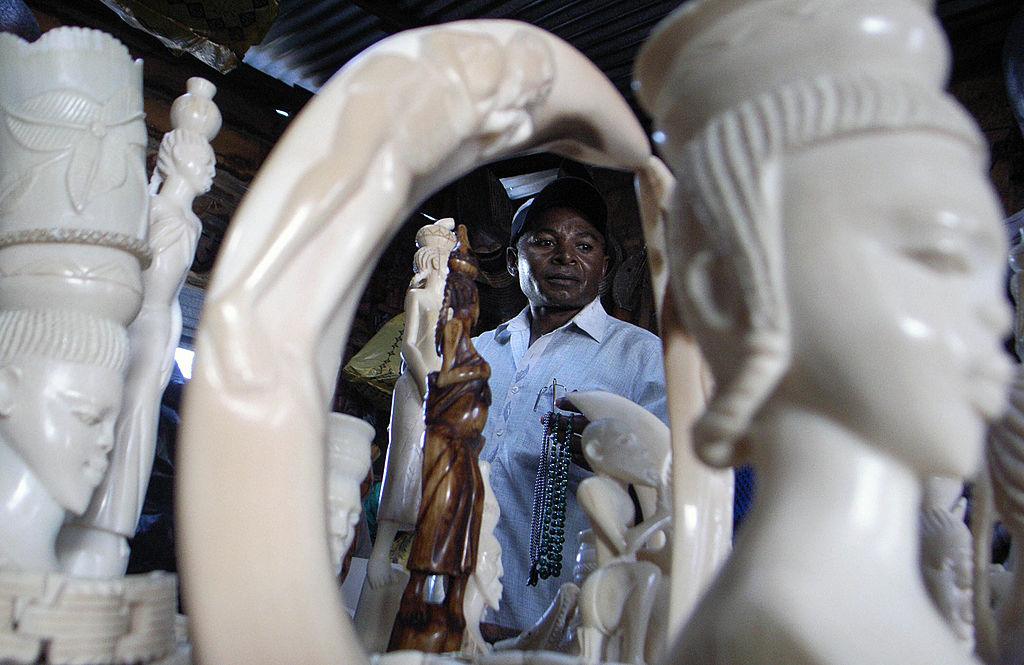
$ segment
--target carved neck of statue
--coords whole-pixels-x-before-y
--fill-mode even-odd
[[[766,408],[749,435],[755,439],[753,458],[758,471],[757,504],[742,532],[744,556],[752,555],[759,566],[797,566],[808,578],[837,579],[848,577],[851,569],[893,572],[894,579],[918,580],[918,525],[921,490],[917,474],[864,444],[862,440],[826,417],[774,399]],[[822,548],[807,548],[807,534],[812,534]]]
[[[65,509],[54,498],[38,477],[15,450],[4,442],[0,442],[0,496],[18,498],[10,510],[5,506],[0,524],[0,570],[57,571],[58,565],[54,545],[66,515]]]

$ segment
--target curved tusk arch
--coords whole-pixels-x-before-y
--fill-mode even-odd
[[[197,342],[198,363],[186,397],[179,463],[178,509],[184,590],[198,663],[213,665],[233,663],[327,665],[368,663],[339,597],[329,561],[325,522],[323,438],[334,380],[358,300],[383,248],[415,206],[432,192],[479,165],[524,151],[551,150],[591,163],[628,170],[644,170],[651,156],[645,134],[623,99],[591,62],[558,38],[524,23],[480,20],[403,32],[370,48],[338,73],[295,120],[265,163],[234,219],[216,268]]]

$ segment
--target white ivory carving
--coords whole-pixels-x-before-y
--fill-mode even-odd
[[[492,647],[497,651],[507,651],[530,652],[538,651],[567,653],[573,655],[579,652],[575,637],[579,622],[578,617],[578,603],[581,581],[562,584],[549,606],[533,626],[514,637],[496,642]]]
[[[493,533],[502,512],[489,482],[490,464],[480,460],[479,465],[484,487],[484,502],[480,528],[476,568],[467,583],[464,599],[464,615],[467,622],[463,640],[462,655],[473,656],[491,651],[491,645],[485,642],[480,631],[480,623],[487,608],[498,611],[503,587],[501,581],[503,570],[501,560],[501,546]]]
[[[390,550],[398,531],[412,531],[417,521],[421,495],[422,451],[425,422],[423,413],[427,374],[440,369],[441,362],[437,352],[436,330],[448,272],[447,259],[456,243],[453,218],[446,218],[420,228],[416,237],[418,249],[414,257],[414,275],[405,298],[405,326],[402,343],[403,371],[396,384],[393,396],[388,447],[378,515],[378,533],[368,565],[367,581],[372,590],[392,585],[399,573],[391,567]]]
[[[926,588],[932,600],[963,646],[966,654],[974,650],[973,582],[973,558],[971,534],[964,520],[967,502],[962,496],[963,484],[961,480],[937,477],[926,479],[921,516],[921,567]]]
[[[192,210],[193,198],[210,190],[215,170],[215,155],[209,144],[219,130],[222,118],[212,98],[217,88],[205,79],[192,77],[187,84],[188,91],[171,105],[172,130],[163,137],[150,189],[148,242],[153,261],[142,274],[143,294],[141,310],[129,327],[130,365],[125,387],[125,398],[117,424],[115,446],[109,471],[85,515],[65,527],[59,540],[59,556],[67,574],[91,577],[111,577],[123,575],[129,562],[127,540],[134,535],[143,504],[154,457],[161,396],[171,376],[175,351],[181,335],[181,314],[178,296],[194,257],[202,225]]]
[[[687,516],[675,526],[670,550],[673,569],[678,572],[669,582],[668,608],[663,613],[660,600],[654,615],[655,621],[666,621],[664,635],[677,632],[691,613],[699,598],[731,550],[734,491],[733,471],[710,469],[697,459],[692,447],[692,427],[705,408],[711,389],[710,371],[689,331],[685,329],[672,297],[667,294],[672,289],[668,282],[669,256],[665,227],[666,220],[671,219],[675,181],[665,165],[653,156],[647,168],[637,174],[636,183],[661,337],[663,342],[669,419],[673,424],[672,441],[673,514]],[[656,660],[656,654],[650,652],[647,658]]]
[[[1024,659],[1024,561],[1020,555],[1024,541],[1024,371],[1019,364],[1010,395],[1010,406],[1004,418],[989,431],[987,459],[992,482],[992,497],[1004,525],[1011,534],[1012,545],[1008,569],[1012,571],[1012,582],[999,594],[999,603],[995,606],[996,652],[993,660],[1000,665],[1012,665]],[[988,543],[987,528],[984,542]]]
[[[698,663],[939,663],[972,662],[929,600],[918,570],[918,519],[924,475],[971,476],[977,465],[984,428],[1002,410],[1008,366],[999,341],[1010,321],[1001,290],[1000,252],[1005,251],[998,204],[985,176],[984,144],[968,116],[940,89],[948,73],[948,50],[939,24],[921,2],[707,0],[688,4],[659,28],[638,59],[641,103],[653,113],[669,164],[677,176],[677,223],[665,227],[670,247],[670,294],[711,365],[717,388],[695,429],[695,444],[702,459],[720,467],[750,458],[758,468],[758,498],[734,552],[670,651],[675,662]],[[969,233],[980,240],[961,258],[944,233]]]
[[[405,300],[405,326],[402,343],[403,371],[396,383],[393,395],[388,446],[378,512],[377,536],[368,562],[367,571],[354,621],[361,641],[370,653],[382,652],[386,649],[393,624],[409,574],[391,561],[391,548],[399,531],[410,531],[415,528],[421,499],[422,449],[425,429],[424,408],[427,374],[440,369],[441,362],[437,353],[435,335],[448,272],[447,258],[456,243],[453,218],[446,218],[421,228],[415,237],[418,249],[414,257],[414,273]]]
[[[597,475],[580,482],[577,496],[592,525],[596,544],[598,568],[583,581],[579,602],[581,624],[577,632],[581,654],[588,662],[611,661],[645,663],[645,651],[650,651],[653,660],[663,652],[665,639],[665,614],[668,608],[667,584],[661,578],[671,574],[671,472],[670,436],[668,428],[652,414],[621,396],[600,392],[571,394],[572,403],[592,422],[583,432],[583,453]],[[634,504],[627,491],[630,484],[636,489],[644,517],[642,522],[634,523]],[[657,605],[663,616],[652,624],[651,620],[659,590],[661,597]],[[637,553],[647,549],[647,561],[637,561]]]
[[[6,662],[29,664],[43,662],[54,665],[75,665],[82,663],[121,665],[148,663],[163,665],[188,665],[187,653],[177,655],[174,627],[177,607],[176,576],[160,572],[111,580],[91,580],[72,578],[56,573],[28,573],[0,572],[0,653]]]
[[[1024,276],[1022,272],[1024,268],[1024,229],[1022,229],[1020,237],[1017,242],[1011,249],[1009,257],[1009,264],[1011,268],[1010,289],[1013,301],[1016,305],[1013,328],[1016,356],[1020,359],[1024,359],[1024,307],[1022,307],[1022,296],[1024,296]]]
[[[69,27],[51,31],[31,45],[9,34],[0,35],[0,178],[0,513],[0,570],[48,572],[59,568],[54,546],[64,516],[82,514],[107,470],[122,393],[128,348],[125,328],[140,308],[142,270],[152,258],[145,244],[146,198],[144,168],[145,127],[142,120],[141,67],[115,39],[97,31]]]
[[[342,561],[353,542],[362,512],[360,486],[369,472],[371,464],[371,447],[375,432],[370,424],[354,416],[331,412],[328,417],[326,442],[328,447],[327,464],[327,498],[328,514],[327,525],[331,560],[337,573],[341,572]]]
[[[560,40],[536,28],[514,21],[472,21],[403,32],[379,43],[340,71],[303,110],[265,163],[233,221],[212,282],[197,346],[198,363],[187,395],[180,453],[180,491],[189,497],[178,515],[193,641],[203,662],[365,664],[368,660],[332,587],[323,524],[322,434],[337,365],[360,293],[388,239],[421,199],[474,166],[525,150],[550,149],[588,162],[630,170],[646,169],[650,153],[643,132],[627,105],[592,64]]]

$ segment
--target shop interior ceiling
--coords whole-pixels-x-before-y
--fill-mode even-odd
[[[497,18],[521,20],[538,26],[563,38],[589,57],[636,108],[630,88],[633,59],[655,25],[681,3],[677,0],[279,0],[278,17],[261,43],[247,51],[244,62],[282,81],[314,91],[358,53],[383,38],[398,31],[457,20],[477,18]],[[1001,42],[1011,17],[1021,6],[1021,0],[937,0],[937,10],[958,50],[975,51]]]

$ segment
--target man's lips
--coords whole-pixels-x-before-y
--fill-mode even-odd
[[[545,280],[550,283],[566,285],[579,283],[581,281],[577,276],[566,274],[557,273],[555,274],[550,274],[545,276]]]

